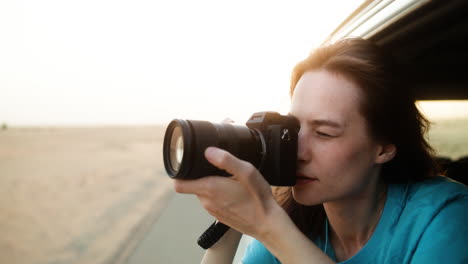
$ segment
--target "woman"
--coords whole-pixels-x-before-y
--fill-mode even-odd
[[[468,192],[465,186],[441,177],[435,177],[436,171],[431,156],[431,148],[423,137],[428,122],[422,117],[390,62],[377,46],[366,40],[358,39],[347,39],[317,50],[296,66],[293,72],[291,86],[292,103],[291,112],[300,121],[301,127],[299,134],[297,183],[293,188],[275,190],[275,196],[263,178],[253,166],[220,149],[208,148],[204,154],[212,164],[232,174],[231,178],[207,177],[192,181],[175,181],[176,192],[196,194],[208,212],[232,228],[217,244],[207,251],[203,263],[231,263],[242,232],[256,239],[249,245],[242,263],[333,263],[337,262],[356,263],[468,263],[468,255],[465,248],[468,243]]]

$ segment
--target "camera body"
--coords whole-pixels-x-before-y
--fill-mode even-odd
[[[221,123],[213,123],[206,121],[174,119],[167,127],[163,147],[163,155],[166,171],[170,177],[178,179],[194,179],[211,175],[230,176],[226,172],[211,165],[204,157],[204,152],[207,147],[214,146],[224,149],[238,158],[249,162],[258,169],[270,185],[279,186],[295,186],[296,178],[297,150],[298,133],[300,128],[298,120],[291,116],[284,115],[274,112],[257,112],[250,117],[245,126]]]
[[[252,115],[245,125],[251,129],[259,132],[263,145],[264,140],[263,155],[263,159],[257,168],[269,183],[274,186],[291,186],[295,185],[296,181],[297,153],[298,133],[300,128],[298,120],[291,116],[284,116],[274,112],[257,112]]]

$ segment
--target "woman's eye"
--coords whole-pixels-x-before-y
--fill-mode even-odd
[[[316,134],[322,137],[333,137],[333,136],[327,133],[322,132],[320,131],[316,131]]]

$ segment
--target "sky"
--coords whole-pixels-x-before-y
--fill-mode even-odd
[[[64,0],[5,0],[0,2],[0,122],[13,126],[144,124],[167,123],[174,118],[206,120],[216,122],[228,117],[243,124],[253,112],[270,110],[286,114],[289,108],[289,78],[293,66],[308,55],[316,47],[360,4],[360,0],[337,0],[317,1],[241,0],[235,1],[213,0],[137,0],[131,1],[85,0],[78,1]]]

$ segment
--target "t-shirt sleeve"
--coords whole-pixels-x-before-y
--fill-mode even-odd
[[[436,215],[423,234],[413,255],[411,263],[415,264],[422,263],[446,263],[457,264],[468,263],[468,196],[465,195],[460,198],[450,202]]]
[[[243,264],[280,264],[280,263],[268,250],[264,245],[257,240],[253,239],[248,245],[246,249],[245,254],[241,261],[242,261]]]

